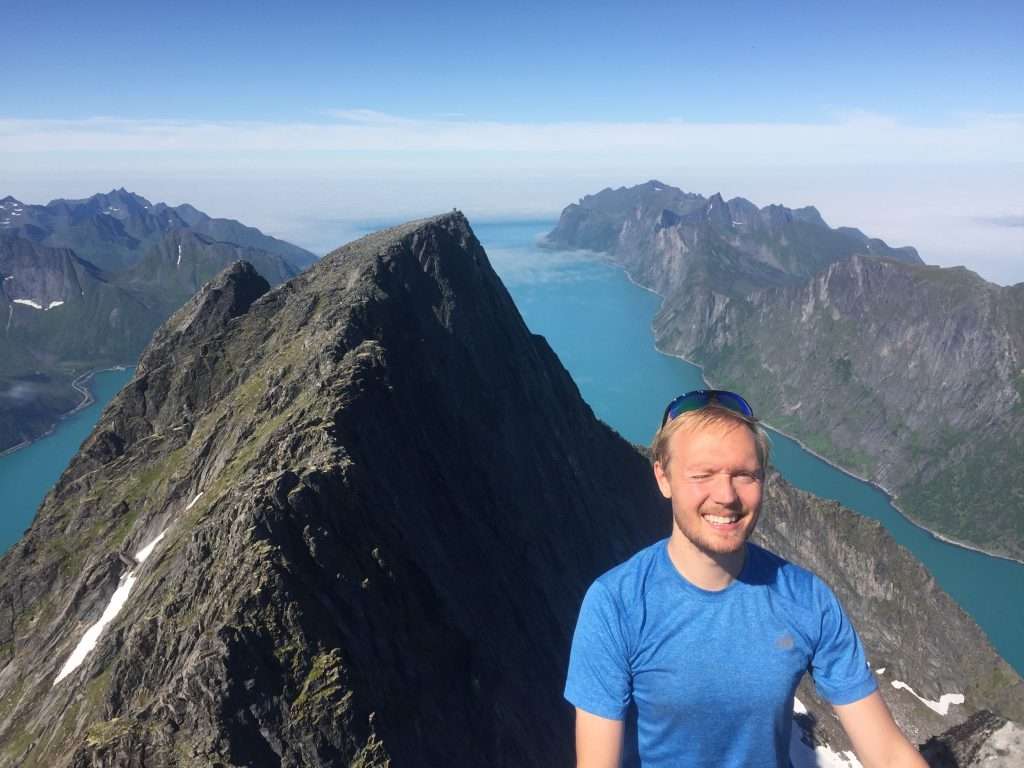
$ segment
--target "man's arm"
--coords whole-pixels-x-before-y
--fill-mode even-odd
[[[894,721],[878,690],[851,704],[833,706],[840,722],[851,741],[857,756],[866,768],[928,768],[926,763],[916,748],[911,745]]]
[[[619,768],[620,764],[624,727],[623,721],[604,718],[576,708],[576,768]]]

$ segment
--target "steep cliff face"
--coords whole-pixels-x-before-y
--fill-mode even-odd
[[[730,301],[702,323],[699,341],[680,325],[676,311],[666,306],[653,324],[660,348],[702,362],[711,381],[749,393],[770,423],[797,436],[814,449],[892,490],[907,513],[947,535],[1024,559],[1024,369],[1024,286],[1003,288],[987,283],[967,270],[917,266],[859,256],[835,264],[798,286],[754,292],[744,299]]]
[[[823,455],[879,483],[896,494],[905,512],[940,533],[994,552],[1024,558],[1024,299],[1024,285],[1000,289],[962,268],[944,269],[924,266],[912,248],[892,248],[851,228],[829,229],[814,209],[755,208],[749,204],[648,191],[651,184],[600,194],[602,205],[594,206],[589,198],[567,208],[548,240],[555,245],[600,249],[625,266],[633,278],[666,298],[653,324],[657,347],[702,364],[710,381],[748,393],[768,422],[797,437]],[[616,235],[597,238],[593,218]]]
[[[75,376],[88,369],[128,362],[140,352],[156,324],[141,295],[110,282],[109,276],[67,249],[49,248],[27,240],[0,235],[0,451],[46,433],[59,415],[75,408],[83,395],[71,386]]]
[[[570,640],[581,596],[594,577],[668,531],[670,517],[643,456],[595,417],[544,340],[529,333],[462,215],[451,214],[378,233],[338,250],[274,291],[248,265],[237,265],[207,286],[158,331],[136,370],[41,508],[29,532],[0,564],[0,766],[180,765],[547,766],[572,763],[571,714],[561,695]],[[889,663],[923,697],[962,692],[967,699],[941,718],[900,689],[882,685],[902,724],[919,740],[938,735],[981,708],[1020,718],[1021,682],[995,655],[977,630],[880,529],[776,481],[762,521],[763,542],[815,565],[849,603],[873,661]],[[826,709],[801,694],[816,720],[815,737],[836,740]]]

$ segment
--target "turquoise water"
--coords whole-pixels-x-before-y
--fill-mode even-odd
[[[532,331],[545,336],[574,378],[582,394],[597,415],[634,443],[649,443],[665,405],[675,394],[704,386],[700,368],[655,351],[649,325],[661,302],[657,296],[631,283],[621,269],[582,255],[540,251],[534,246],[538,235],[551,230],[553,221],[474,224],[474,228]],[[921,560],[939,583],[983,628],[1001,655],[1024,675],[1024,566],[947,544],[908,522],[894,509],[883,492],[832,467],[784,436],[773,432],[773,464],[793,485],[838,502],[883,523],[895,540]]]
[[[97,372],[89,383],[95,402],[88,407],[61,421],[53,433],[20,450],[0,458],[0,556],[18,540],[31,523],[42,500],[55,483],[94,426],[103,408],[132,376],[132,369]]]

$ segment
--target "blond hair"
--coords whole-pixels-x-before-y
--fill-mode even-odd
[[[669,447],[672,436],[676,433],[682,431],[694,432],[711,426],[724,426],[737,427],[741,425],[750,430],[755,440],[756,451],[762,472],[766,472],[770,455],[770,439],[758,420],[717,404],[712,403],[698,409],[685,412],[665,423],[654,436],[650,450],[650,458],[652,465],[658,463],[667,474],[670,457]]]

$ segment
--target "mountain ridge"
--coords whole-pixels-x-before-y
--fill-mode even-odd
[[[173,229],[180,228],[190,229],[218,241],[259,249],[282,256],[300,270],[317,261],[314,254],[233,220],[211,217],[187,203],[174,207],[161,202],[156,204],[123,188],[78,199],[57,198],[44,205],[25,205],[12,198],[6,207],[1,200],[0,233],[14,234],[49,246],[74,248],[79,256],[110,272],[132,266],[149,245]],[[14,216],[15,203],[19,209]]]
[[[270,291],[251,266],[235,265],[201,290],[155,334],[130,382],[112,402],[42,507],[26,537],[0,560],[0,602],[14,618],[0,629],[0,765],[85,766],[99,764],[148,765],[441,765],[548,766],[572,761],[571,712],[560,696],[571,634],[582,594],[595,576],[668,532],[670,516],[644,456],[596,418],[544,339],[530,333],[463,216],[447,214],[368,236],[333,252],[312,268]],[[915,591],[873,588],[851,606],[873,648],[899,648],[877,605],[910,608],[904,619],[935,651],[930,665],[907,653],[889,660],[918,693],[968,692],[965,706],[940,719],[903,691],[882,686],[900,719],[921,738],[936,735],[986,707],[1011,716],[1021,684],[962,613],[928,614],[939,590],[925,579]],[[823,539],[825,562],[848,568],[836,586],[845,589],[879,566],[858,559],[886,535],[873,523],[832,524],[838,508],[794,491],[775,477],[762,533],[783,536],[797,553]],[[73,650],[125,584],[130,591],[120,611],[79,665],[55,683]],[[808,698],[817,734],[832,739],[825,709]],[[892,542],[892,572],[922,568]],[[949,677],[945,668],[955,663],[963,677]]]

